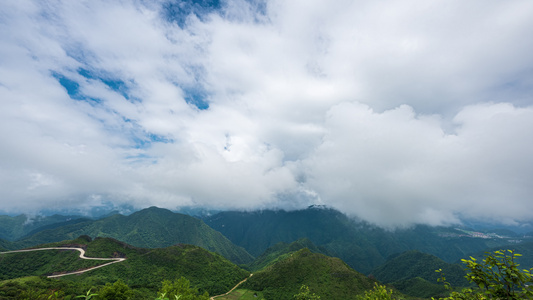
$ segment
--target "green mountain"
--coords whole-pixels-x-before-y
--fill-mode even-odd
[[[447,263],[436,256],[420,252],[421,251],[411,250],[392,257],[384,264],[372,271],[372,276],[384,283],[390,284],[403,293],[411,296],[420,297],[425,297],[438,296],[446,292],[442,284],[437,284],[441,274],[434,271],[441,269],[447,281],[456,287],[461,286],[468,286],[469,282],[465,278],[466,273],[461,265]]]
[[[323,299],[356,299],[356,296],[373,287],[375,281],[352,269],[341,260],[337,258],[330,257],[317,253],[313,253],[308,249],[302,249],[256,273],[243,284],[242,288],[261,292],[266,299],[294,299],[293,295],[297,294],[302,285],[307,285],[312,292],[318,295]]]
[[[76,219],[81,218],[78,216],[63,216],[59,215],[47,216],[41,216],[29,217],[25,215],[20,215],[13,217],[5,215],[0,215],[0,239],[10,240],[11,241],[19,239],[28,234],[44,226],[55,224],[61,224],[67,221]]]
[[[109,237],[123,241],[133,246],[150,248],[165,247],[180,243],[195,245],[220,254],[235,263],[246,264],[252,261],[253,257],[242,248],[235,245],[220,233],[212,229],[199,219],[160,208],[152,207],[137,212],[128,216],[116,215],[98,220],[86,220],[51,229],[43,230],[14,243],[14,247],[21,248],[47,243],[73,239],[81,235],[87,235],[93,237]]]
[[[397,290],[406,295],[417,298],[432,298],[438,299],[446,297],[449,295],[449,291],[445,288],[443,284],[428,281],[424,279],[419,277],[414,278],[401,280],[394,282],[388,285],[393,287]]]
[[[163,248],[150,249],[133,247],[127,244],[108,238],[98,238],[87,245],[87,255],[101,257],[123,256],[127,258],[125,262],[118,263],[77,276],[64,277],[65,279],[80,282],[90,282],[94,284],[102,284],[120,279],[133,288],[146,288],[156,291],[163,280],[175,280],[182,276],[186,277],[191,283],[201,291],[207,291],[211,296],[226,292],[250,274],[246,271],[241,269],[217,253],[210,252],[197,246],[181,244]]]
[[[254,260],[249,266],[250,270],[255,271],[260,270],[268,266],[286,258],[292,254],[292,253],[305,248],[309,249],[312,253],[320,253],[326,255],[331,255],[327,250],[320,247],[315,246],[310,240],[306,238],[302,238],[290,244],[281,242],[269,248],[261,255]]]
[[[304,210],[290,211],[276,211],[268,210],[252,212],[222,212],[203,219],[207,224],[227,237],[235,244],[243,247],[254,256],[258,256],[270,247],[280,242],[290,243],[301,238],[307,237],[314,244],[326,249],[335,256],[340,258],[353,268],[364,273],[368,273],[378,266],[384,263],[389,256],[406,251],[416,249],[426,253],[432,254],[448,262],[454,262],[471,254],[492,247],[500,246],[504,247],[510,244],[509,239],[487,238],[476,238],[460,236],[454,228],[420,226],[392,231],[383,229],[364,222],[352,219],[336,210],[318,207],[312,207]]]
[[[533,268],[533,242],[522,242],[518,243],[504,247],[496,247],[484,250],[474,254],[472,256],[477,259],[483,259],[487,252],[492,253],[499,250],[513,250],[517,253],[523,255],[517,258],[516,257],[516,262],[520,264],[520,269],[529,269]]]
[[[42,226],[35,229],[31,231],[24,236],[18,239],[22,240],[34,235],[42,231],[48,230],[52,230],[58,228],[70,225],[74,225],[79,223],[90,222],[94,220],[87,218],[79,218],[75,219],[67,220],[66,221]]]
[[[0,239],[0,251],[7,251],[5,250],[10,249],[10,242],[6,241],[7,240]]]
[[[448,282],[455,286],[469,286],[468,282],[464,277],[466,273],[461,265],[448,263],[433,255],[428,254],[415,250],[411,250],[392,257],[384,264],[372,271],[372,275],[377,279],[384,283],[389,283],[401,280],[410,279],[419,277],[435,284],[441,275],[434,270],[442,269]]]
[[[44,245],[39,247],[64,246],[76,246],[85,248],[87,257],[126,257],[125,261],[117,263],[87,272],[83,274],[66,276],[58,279],[49,279],[50,285],[54,285],[58,280],[64,282],[66,286],[101,287],[107,283],[112,283],[120,280],[132,288],[141,291],[153,298],[164,280],[176,280],[182,276],[189,280],[191,284],[202,292],[206,291],[212,295],[220,294],[228,291],[236,284],[249,276],[249,272],[243,270],[220,255],[192,245],[180,244],[168,247],[152,249],[144,248],[138,248],[110,238],[97,238],[91,241],[89,237],[85,236],[77,239]],[[65,265],[56,265],[56,261],[67,260],[73,251],[63,250],[58,253],[52,250],[51,250],[15,254],[18,260],[11,259],[8,264],[11,270],[19,269],[18,275],[41,275],[56,271],[64,271]],[[29,267],[36,269],[32,260],[36,260],[40,264],[37,268],[41,273],[32,271],[27,274],[21,274]]]

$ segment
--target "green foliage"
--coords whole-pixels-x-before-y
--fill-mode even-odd
[[[337,211],[330,209],[312,207],[304,210],[292,211],[271,211],[267,210],[252,212],[222,212],[205,219],[206,224],[223,234],[235,244],[245,248],[248,252],[255,256],[261,255],[264,251],[280,242],[290,243],[304,237],[308,238],[314,244],[327,250],[333,256],[340,258],[357,271],[367,274],[380,265],[384,263],[389,256],[409,250],[414,249],[437,256],[447,262],[454,262],[473,253],[485,250],[492,247],[501,247],[509,243],[504,239],[481,239],[462,237],[442,237],[441,235],[456,232],[452,228],[421,226],[416,226],[412,228],[389,231],[360,221],[356,221]]]
[[[302,285],[298,294],[294,295],[294,298],[297,300],[318,300],[322,299],[317,295],[309,290],[309,287],[305,285]]]
[[[183,276],[190,280],[191,284],[202,292],[206,291],[211,294],[221,294],[226,292],[243,279],[249,276],[249,272],[241,269],[218,254],[207,251],[199,247],[191,245],[177,245],[165,248],[153,249],[137,248],[109,238],[98,238],[87,244],[87,255],[102,257],[127,257],[125,261],[102,268],[77,276],[63,278],[65,280],[89,283],[93,285],[102,285],[108,282],[113,282],[120,279],[134,289],[147,289],[154,292],[158,290],[162,281]]]
[[[65,272],[75,271],[106,263],[109,261],[91,260],[86,260],[79,258],[79,252],[75,250],[40,250],[42,251],[15,253],[8,253],[0,254],[0,280],[12,279],[14,278],[35,275],[33,276],[47,275]]]
[[[382,282],[390,285],[399,291],[407,295],[415,297],[437,297],[446,294],[446,290],[441,285],[435,284],[440,276],[433,270],[438,269],[442,269],[447,276],[449,282],[454,286],[468,286],[469,282],[465,278],[466,273],[460,265],[452,264],[447,263],[435,256],[414,250],[411,250],[392,257],[384,264],[373,271],[372,275]]]
[[[121,279],[112,284],[107,283],[100,292],[98,299],[115,300],[125,300],[129,299],[133,296],[133,292],[128,285],[125,284]]]
[[[372,271],[372,275],[383,283],[390,283],[419,277],[431,282],[436,282],[439,276],[435,271],[437,269],[442,269],[447,276],[449,282],[455,286],[467,286],[468,282],[464,277],[466,273],[463,268],[459,265],[447,263],[436,256],[420,252],[415,250],[407,251],[389,259],[386,263]]]
[[[87,293],[83,295],[79,295],[74,298],[82,298],[88,300],[92,299],[93,297],[98,295],[99,294],[91,293],[91,289],[90,289],[86,292]]]
[[[268,249],[251,264],[250,263],[249,268],[253,271],[260,270],[278,261],[282,260],[286,258],[292,253],[302,249],[306,248],[315,253],[321,253],[325,255],[329,254],[327,250],[316,246],[307,238],[302,238],[290,244],[281,242]]]
[[[396,281],[387,285],[392,287],[403,294],[413,297],[420,298],[442,297],[448,294],[448,290],[440,284],[436,282],[431,282],[419,277],[414,278]]]
[[[533,294],[532,290],[527,285],[533,283],[533,279],[530,270],[519,270],[519,264],[515,263],[515,259],[521,256],[512,250],[500,250],[494,252],[493,255],[487,255],[483,261],[478,263],[476,259],[471,257],[471,260],[462,260],[470,271],[467,275],[468,280],[474,283],[488,295],[506,299],[514,299],[531,298]]]
[[[526,269],[533,268],[533,242],[529,241],[529,242],[525,241],[523,242],[512,246],[516,253],[519,253],[523,256],[520,256],[519,260],[521,268]],[[471,256],[481,261],[485,256],[487,252],[492,253],[501,249],[501,247],[492,248],[472,255]]]
[[[49,279],[45,277],[34,277],[36,276],[3,281],[0,281],[0,299],[4,300],[19,299],[36,299],[40,300],[59,299],[74,299],[77,295],[84,294],[90,287],[83,283],[75,284],[55,279]]]
[[[238,288],[228,294],[220,296],[217,296],[213,299],[220,300],[265,300],[262,293],[261,292],[245,289]]]
[[[286,258],[277,262],[261,271],[257,272],[243,284],[242,288],[261,292],[266,299],[293,300],[295,294],[299,293],[302,284],[313,287],[313,292],[323,299],[355,299],[356,295],[361,293],[373,286],[374,281],[359,273],[352,269],[339,259],[312,252],[307,249],[303,249],[293,253]]]
[[[441,270],[437,270],[442,276],[440,280],[451,292],[450,297],[444,299],[533,299],[533,290],[529,287],[533,282],[533,277],[530,270],[524,269],[520,270],[516,259],[522,255],[513,252],[515,250],[497,250],[492,253],[488,253],[482,261],[472,257],[462,260],[468,271],[466,278],[476,285],[478,289],[466,288],[459,292],[453,291],[449,282],[447,282]]]
[[[52,229],[38,231],[34,234],[16,242],[13,247],[23,248],[48,243],[74,239],[82,234],[94,237],[108,237],[116,239],[137,247],[156,248],[166,247],[180,243],[192,244],[220,254],[235,263],[240,264],[247,264],[254,260],[252,256],[242,248],[235,245],[220,233],[212,229],[199,219],[189,216],[154,207],[150,207],[134,213],[128,216],[116,215],[98,220],[85,220]]]
[[[5,251],[6,251],[12,247],[10,242],[6,240],[0,238],[0,252]]]
[[[162,286],[158,293],[165,297],[169,297],[169,299],[190,300],[208,300],[209,296],[206,291],[204,294],[199,294],[198,289],[190,287],[190,283],[185,277],[181,277],[177,280],[173,281],[167,280],[163,281]]]
[[[63,293],[62,291],[56,291],[52,290],[51,289],[50,294],[47,299],[50,300],[55,300],[62,299]]]
[[[86,248],[86,255],[90,257],[127,257],[125,261],[90,271],[81,275],[63,277],[55,280],[40,281],[38,288],[27,287],[26,284],[4,285],[0,281],[0,299],[4,299],[1,293],[2,288],[10,291],[15,290],[31,292],[35,290],[44,293],[47,289],[56,287],[51,283],[60,282],[69,287],[67,295],[73,298],[79,295],[84,295],[91,287],[101,298],[107,296],[102,290],[104,285],[120,281],[130,287],[134,293],[133,298],[140,299],[155,298],[156,292],[161,286],[162,281],[183,276],[191,281],[191,286],[203,293],[220,294],[225,293],[242,280],[248,277],[249,273],[230,262],[218,254],[210,252],[199,247],[190,245],[176,245],[171,247],[156,249],[137,248],[110,238],[97,238],[92,240],[86,237],[81,237],[74,240],[51,244],[50,246],[56,246],[75,245]],[[71,250],[44,250],[42,251],[0,255],[0,272],[11,272],[9,278],[32,275],[35,269],[39,275],[68,270],[69,263],[73,269],[79,268],[78,262],[94,264],[99,261],[78,259],[79,252]],[[59,259],[69,254],[73,261]],[[5,269],[1,262],[6,262]]]
[[[356,300],[391,300],[396,298],[393,298],[393,293],[392,289],[388,289],[383,285],[381,285],[377,283],[375,283],[375,287],[371,290],[365,291],[364,295],[359,295]]]

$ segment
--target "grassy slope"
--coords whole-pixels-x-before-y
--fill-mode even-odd
[[[220,254],[234,262],[240,264],[250,263],[254,258],[243,249],[233,244],[219,232],[215,231],[200,220],[189,216],[172,212],[168,210],[153,207],[136,212],[129,216],[115,215],[99,220],[90,220],[48,230],[44,230],[15,243],[18,248],[76,238],[81,235],[88,235],[92,237],[110,237],[138,247],[145,247],[150,248],[165,247],[180,243],[192,244]]]
[[[352,269],[338,258],[329,257],[322,254],[314,253],[307,249],[303,249],[294,253],[285,259],[274,264],[261,271],[257,272],[243,284],[242,288],[262,292],[266,299],[294,299],[292,295],[297,294],[302,284],[309,286],[311,291],[322,297],[322,299],[355,299],[356,295],[361,293],[368,289],[372,288],[374,281],[368,278],[362,274]]]

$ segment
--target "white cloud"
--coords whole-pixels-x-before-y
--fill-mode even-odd
[[[485,104],[466,107],[454,118],[460,127],[455,134],[445,134],[437,117],[416,116],[411,107],[404,106],[381,113],[374,112],[367,105],[347,103],[331,108],[326,125],[328,133],[313,157],[305,162],[309,171],[309,184],[321,197],[324,201],[342,210],[379,224],[391,226],[420,222],[436,224],[457,223],[457,215],[490,220],[500,217],[530,220],[533,207],[529,202],[529,197],[533,191],[525,182],[532,179],[531,168],[533,161],[525,152],[531,147],[533,109],[528,108],[520,109],[508,104]]]
[[[103,200],[140,206],[157,205],[173,208],[183,205],[201,205],[222,208],[249,209],[271,207],[297,207],[319,202],[386,227],[416,223],[442,224],[455,222],[461,217],[509,222],[532,219],[533,209],[529,203],[532,163],[529,153],[533,133],[531,104],[533,51],[533,4],[529,1],[435,1],[423,3],[408,0],[392,3],[361,1],[267,1],[263,12],[246,1],[228,0],[205,16],[188,15],[184,24],[169,22],[164,16],[164,0],[147,3],[140,1],[23,1],[6,3],[0,16],[0,187],[0,200],[4,211],[20,211],[29,206],[37,209],[61,206],[99,205]],[[57,78],[69,79],[79,85],[73,100]],[[209,110],[200,110],[190,101],[196,97],[209,104]],[[121,90],[112,90],[117,83]]]

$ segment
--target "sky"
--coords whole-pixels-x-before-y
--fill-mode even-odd
[[[468,219],[516,226],[533,220],[533,1],[525,0],[346,1],[314,0],[181,0],[97,0],[83,1],[19,0],[0,3],[0,213],[37,213],[42,210],[65,209],[89,210],[101,206],[162,207],[172,209],[199,207],[223,210],[298,209],[314,204],[325,205],[386,228],[416,224],[451,225]]]

